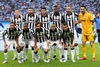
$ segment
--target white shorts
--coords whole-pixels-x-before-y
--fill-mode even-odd
[[[25,46],[27,44],[31,46],[34,46],[34,41],[32,40],[21,40],[19,43],[20,46]]]
[[[59,40],[55,41],[51,41],[50,43],[51,43],[49,47],[48,48],[50,49],[54,47],[53,43],[54,44],[56,44],[56,47],[60,49],[63,48],[62,44],[59,44]]]
[[[37,45],[38,49],[41,48],[45,49],[43,48],[49,48],[47,46],[47,42],[45,41],[43,42],[39,43],[41,42],[37,42]]]
[[[7,40],[6,43],[7,43],[7,47],[4,49],[8,49],[11,45],[15,44],[15,47],[17,47],[16,41],[14,40]]]

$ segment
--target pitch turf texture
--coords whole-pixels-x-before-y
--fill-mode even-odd
[[[6,64],[2,64],[2,63],[4,59],[4,57],[3,52],[0,52],[0,67],[100,67],[100,44],[98,43],[95,44],[96,52],[96,57],[97,61],[96,62],[92,62],[92,54],[90,45],[87,44],[87,59],[83,61],[79,60],[76,60],[76,63],[72,63],[70,58],[67,62],[63,63],[65,62],[61,63],[60,63],[58,58],[59,56],[58,49],[57,52],[57,59],[55,60],[51,60],[50,63],[47,63],[43,62],[43,61],[41,58],[40,62],[36,63],[32,63],[31,58],[31,50],[29,50],[28,56],[28,60],[21,64],[18,63],[17,60],[12,61],[14,60],[12,60],[13,56],[13,52],[11,51],[9,51],[8,56],[8,63]],[[81,58],[83,54],[82,51],[82,45],[79,45],[80,51],[79,57],[80,56]],[[39,53],[42,58],[42,53],[42,52],[40,49]],[[51,58],[53,56],[53,52],[51,52]]]

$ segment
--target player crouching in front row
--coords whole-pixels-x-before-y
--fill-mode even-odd
[[[10,44],[15,44],[16,48],[17,48],[18,56],[18,62],[21,63],[20,56],[21,52],[20,54],[20,47],[18,43],[17,42],[18,36],[17,38],[18,34],[18,30],[19,29],[15,28],[15,23],[14,22],[10,22],[10,27],[5,30],[2,35],[3,36],[4,46],[4,57],[5,59],[3,63],[4,64],[8,62],[8,56],[7,58],[8,54],[8,48],[12,45]],[[7,41],[5,38],[6,34],[7,36]]]

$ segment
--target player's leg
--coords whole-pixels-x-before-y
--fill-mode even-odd
[[[25,48],[24,49],[25,53],[25,57],[24,60],[27,60],[28,58],[28,49],[29,45],[26,41],[25,44]]]
[[[12,60],[16,60],[17,59],[17,55],[15,54],[17,54],[15,46],[15,44],[13,44],[13,50],[14,56]]]
[[[48,56],[48,51],[47,42],[45,41],[46,42],[42,42],[42,45],[44,53],[44,60],[43,58],[44,62],[49,62],[49,58],[47,58]],[[46,59],[47,59],[47,60],[46,61]]]
[[[95,52],[95,48],[93,36],[92,34],[88,36],[88,39],[90,42],[91,47],[92,51],[92,61],[95,62],[96,60]]]
[[[74,30],[74,39],[73,43],[74,43],[76,56],[77,60],[79,60],[79,52],[78,41],[77,42],[78,38],[76,30]]]
[[[83,54],[82,58],[79,59],[81,60],[86,60],[86,46],[87,36],[83,35],[82,36],[82,46]]]
[[[59,49],[59,54],[60,60],[58,61],[63,62],[63,57],[62,59],[63,53],[63,45],[58,43],[60,42],[58,40],[57,44]]]
[[[66,62],[68,59],[67,54],[68,56],[68,43],[64,43],[64,57],[65,57],[63,62]]]
[[[7,63],[8,61],[8,49],[12,43],[12,41],[6,41],[7,45],[6,43],[6,46],[4,46],[4,59],[3,64]]]
[[[75,56],[74,44],[72,44],[70,45],[71,53],[71,58],[72,62],[76,62],[74,58]]]

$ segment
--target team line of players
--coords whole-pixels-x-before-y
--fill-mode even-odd
[[[71,58],[72,62],[77,62],[74,59],[75,54],[76,52],[76,57],[79,61],[79,50],[77,40],[77,34],[75,28],[75,22],[77,21],[77,17],[78,15],[72,12],[71,7],[67,6],[66,8],[66,12],[63,16],[60,12],[59,13],[58,6],[54,6],[54,10],[52,14],[52,15],[47,14],[46,8],[44,6],[41,10],[41,15],[39,15],[36,13],[33,12],[35,11],[31,8],[28,8],[28,14],[26,14],[24,18],[20,15],[20,13],[18,9],[15,10],[15,14],[13,18],[11,20],[10,27],[6,29],[3,33],[4,47],[4,55],[5,59],[3,63],[7,63],[8,61],[8,57],[7,59],[8,53],[8,48],[9,48],[11,44],[13,44],[14,50],[14,56],[13,60],[17,59],[16,58],[16,51],[17,49],[18,57],[18,62],[21,63],[26,60],[27,60],[28,56],[28,46],[30,45],[32,49],[32,62],[39,62],[40,58],[39,53],[38,55],[38,50],[41,49],[42,51],[43,57],[42,57],[44,62],[50,62],[50,51],[52,47],[54,51],[53,61],[55,58],[56,60],[56,49],[59,48],[59,61],[62,62],[66,62],[68,60],[69,56],[69,49],[71,49]],[[25,49],[25,56],[23,56],[23,52]],[[7,39],[6,41],[5,36],[7,33]],[[24,24],[21,22],[25,22]]]

